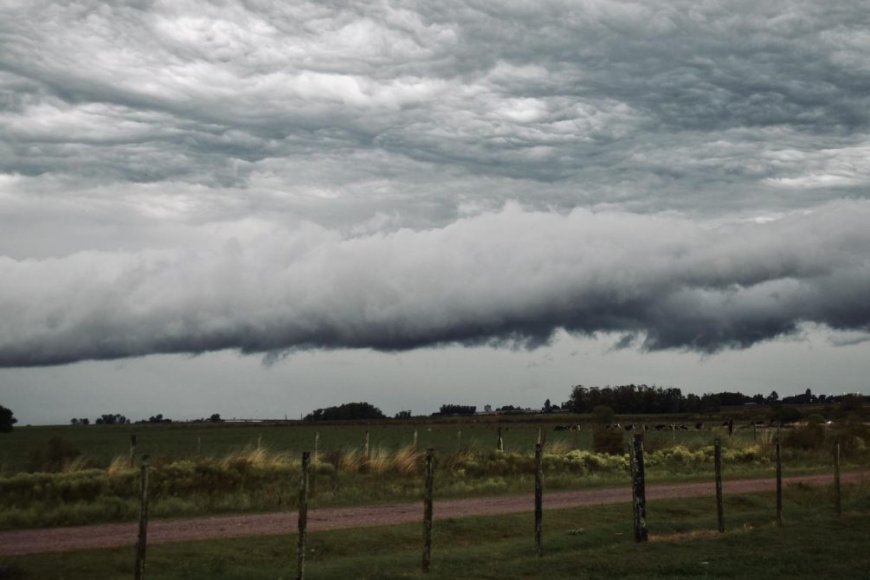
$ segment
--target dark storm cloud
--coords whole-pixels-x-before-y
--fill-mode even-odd
[[[0,10],[0,366],[25,366],[162,353],[239,349],[245,352],[351,347],[397,350],[449,343],[536,346],[560,328],[579,333],[616,332],[648,349],[685,348],[703,352],[745,347],[817,323],[863,335],[868,326],[867,195],[870,172],[870,36],[870,13],[855,2],[558,2],[312,3],[85,0],[74,3],[9,1]]]
[[[646,349],[680,348],[708,352],[752,344],[794,332],[805,322],[854,331],[870,331],[870,310],[865,299],[870,288],[870,203],[840,202],[766,223],[696,223],[683,219],[576,210],[567,215],[524,211],[516,206],[456,222],[444,228],[347,238],[310,224],[291,234],[267,234],[246,243],[228,239],[221,250],[204,253],[168,252],[113,254],[82,253],[52,260],[0,260],[0,276],[16,283],[0,289],[0,365],[34,366],[162,353],[194,353],[231,348],[250,353],[292,349],[362,347],[383,350],[401,350],[448,343],[541,346],[559,327],[578,333],[614,332],[638,336]]]

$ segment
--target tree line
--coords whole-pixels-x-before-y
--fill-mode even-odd
[[[600,406],[610,407],[615,413],[632,414],[664,414],[717,412],[722,407],[752,405],[794,405],[841,402],[845,396],[814,395],[809,388],[802,394],[780,398],[774,390],[767,396],[759,394],[751,396],[738,392],[724,392],[699,395],[691,393],[684,395],[679,388],[665,388],[654,386],[629,384],[617,386],[591,387],[580,385],[573,387],[570,399],[563,404],[563,408],[575,413],[588,413]],[[865,399],[859,395],[850,395]]]

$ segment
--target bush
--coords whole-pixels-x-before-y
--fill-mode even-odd
[[[604,453],[614,455],[625,453],[625,448],[622,431],[618,430],[610,430],[603,428],[597,428],[593,433],[593,450],[597,453]]]
[[[29,470],[32,472],[55,472],[62,471],[64,467],[81,455],[80,450],[75,447],[67,440],[56,437],[51,437],[44,448],[32,451],[29,455]]]
[[[819,448],[825,443],[825,429],[823,425],[818,423],[812,423],[805,426],[795,428],[788,433],[784,439],[784,443],[786,447],[806,450]]]

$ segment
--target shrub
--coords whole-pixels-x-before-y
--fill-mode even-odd
[[[29,455],[29,471],[34,472],[56,472],[63,471],[70,463],[81,455],[81,452],[67,440],[57,437],[51,437],[43,448],[32,451]]]
[[[597,453],[603,453],[616,455],[625,453],[625,447],[623,437],[623,433],[619,430],[610,430],[603,428],[597,428],[593,433],[593,450]]]
[[[805,426],[797,427],[790,431],[786,436],[784,440],[784,445],[791,448],[807,450],[821,447],[825,441],[825,429],[822,424],[812,423]]]

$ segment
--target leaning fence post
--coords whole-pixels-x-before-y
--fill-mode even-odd
[[[422,559],[422,569],[423,573],[428,573],[430,568],[431,558],[432,527],[433,513],[433,448],[426,449],[425,464],[424,505],[424,516],[423,525],[424,543]]]
[[[297,551],[297,580],[304,580],[304,565],[305,561],[307,517],[310,452],[306,451],[302,455],[301,478],[298,512],[298,528]]]
[[[130,468],[134,467],[134,460],[137,442],[136,434],[131,434],[130,438],[129,459],[129,466]]]
[[[721,534],[725,531],[724,518],[723,493],[722,480],[722,471],[721,442],[717,437],[714,444],[715,485],[717,510],[718,529]]]
[[[645,472],[643,452],[643,438],[641,434],[635,434],[633,438],[631,458],[632,476],[632,485],[634,512],[634,533],[636,542],[646,542],[648,538],[648,534],[646,522],[645,487]]]
[[[842,498],[841,491],[840,468],[840,441],[839,436],[835,439],[834,452],[834,479],[836,512],[838,516],[842,516]]]
[[[539,442],[535,447],[535,541],[538,558],[543,555],[542,531],[543,499],[543,483],[542,452],[543,444]]]
[[[776,522],[779,527],[782,527],[783,523],[782,518],[782,476],[781,453],[781,445],[779,435],[777,435],[775,439],[775,453],[776,475]]]
[[[143,457],[141,468],[140,497],[140,513],[135,565],[134,576],[134,580],[144,580],[147,537],[148,511],[148,477],[149,473],[148,456]]]

